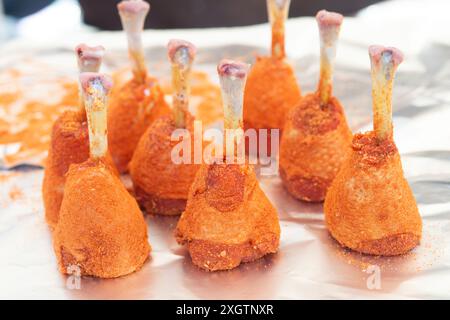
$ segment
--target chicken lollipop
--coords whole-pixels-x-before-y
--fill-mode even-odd
[[[186,244],[194,264],[203,269],[210,271],[223,270],[235,268],[241,263],[255,260],[267,254],[276,252],[279,244],[280,229],[277,212],[259,186],[253,167],[247,164],[239,164],[233,148],[229,148],[230,141],[226,141],[226,149],[225,158],[216,158],[212,164],[203,164],[197,174],[189,193],[186,209],[182,214],[176,229],[176,239],[181,244]],[[243,90],[245,83],[248,65],[224,59],[218,67],[224,105],[225,125],[226,130],[241,131],[237,144],[239,147],[242,142],[242,110]],[[229,159],[234,159],[231,164]]]
[[[107,96],[111,86],[111,82],[106,76],[96,73],[84,73],[79,76],[83,88],[89,127],[89,140],[90,158],[83,163],[71,165],[67,177],[63,200],[61,206],[59,222],[56,227],[54,235],[54,248],[61,272],[66,273],[74,266],[79,267],[82,275],[89,275],[104,278],[112,278],[122,276],[140,269],[148,257],[150,249],[147,237],[147,227],[138,205],[122,184],[120,179],[113,173],[105,162],[105,156],[107,152],[106,121]]]
[[[72,111],[65,111],[55,122],[52,129],[51,140],[45,167],[43,184],[42,188],[46,220],[52,229],[58,221],[60,207],[64,192],[65,176],[71,164],[76,163],[81,163],[88,159],[89,155],[89,143],[86,114],[84,108],[81,88],[80,91],[80,102],[78,110]],[[75,48],[80,72],[97,72],[100,67],[104,53],[104,48],[100,46],[94,47],[89,47],[83,43]],[[108,154],[107,163],[113,167],[111,157]]]
[[[272,29],[272,41],[271,56],[267,57],[258,57],[249,74],[245,89],[244,102],[244,125],[246,129],[283,129],[286,115],[292,106],[299,102],[301,96],[300,91],[293,69],[285,60],[285,46],[284,27],[285,21],[288,15],[290,0],[267,0],[267,4],[268,14]],[[271,150],[270,145],[271,138],[269,130],[267,140],[268,146],[267,150]]]
[[[133,75],[132,79],[113,92],[108,114],[108,131],[109,147],[118,170],[122,173],[128,171],[128,164],[131,158],[141,136],[152,122],[160,116],[171,112],[164,99],[164,95],[156,79],[148,76],[145,63],[141,35],[145,19],[150,7],[148,3],[144,1],[139,0],[137,1],[123,1],[118,4],[118,8],[123,27],[127,35],[129,55],[132,62],[132,67]]]
[[[319,27],[321,43],[321,55],[320,78],[317,91],[307,95],[291,110],[287,118],[280,146],[280,176],[288,192],[298,199],[311,202],[323,201],[328,188],[336,175],[344,159],[351,142],[352,134],[349,128],[340,102],[332,94],[332,76],[338,35],[343,18],[340,14],[323,10],[318,12],[316,18]]]
[[[422,230],[422,224],[414,196],[403,174],[401,159],[393,139],[391,96],[394,76],[397,67],[402,61],[403,57],[401,52],[395,48],[387,48],[379,46],[370,46],[369,51],[372,73],[373,119],[373,131],[355,135],[349,155],[335,179],[326,196],[324,207],[326,225],[332,236],[342,245],[357,251],[368,254],[391,256],[406,253],[420,243]]]
[[[192,132],[192,117],[188,111],[189,77],[191,66],[195,53],[195,48],[191,43],[180,40],[171,40],[168,45],[168,55],[172,65],[172,80],[174,89],[172,115],[164,116],[152,123],[139,141],[130,164],[130,172],[136,197],[141,206],[149,213],[169,215],[178,215],[184,210],[189,190],[199,166],[198,164],[192,164],[176,163],[172,157],[172,151],[178,143],[188,143],[191,147],[191,155],[190,159],[194,159],[194,142],[190,135],[182,138],[187,140],[182,142],[172,141],[171,136],[176,129],[187,129]]]

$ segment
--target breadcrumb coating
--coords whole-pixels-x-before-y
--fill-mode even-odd
[[[131,159],[140,138],[150,124],[162,115],[166,115],[170,113],[170,109],[164,99],[164,94],[157,82],[154,78],[147,77],[144,85],[133,79],[124,84],[121,88],[113,90],[110,101],[108,112],[108,146],[114,161],[119,171],[123,173],[128,171],[128,164]]]
[[[118,177],[104,164],[104,160],[90,160],[83,163],[71,165],[67,177],[66,185],[60,213],[60,218],[54,233],[54,248],[61,273],[68,273],[68,268],[75,265],[80,268],[81,274],[103,278],[113,278],[125,275],[140,269],[149,256],[150,248],[147,237],[147,226],[137,203],[125,188]]]
[[[324,206],[326,224],[331,234],[339,243],[356,251],[368,254],[389,256],[403,254],[411,250],[420,243],[422,232],[422,223],[414,196],[403,174],[400,156],[393,141],[389,139],[380,141],[373,131],[368,133],[355,135],[349,156],[333,182],[327,194]]]
[[[79,164],[85,161],[89,158],[89,141],[86,115],[84,111],[66,111],[56,120],[53,126],[51,136],[51,141],[45,166],[42,189],[46,220],[50,227],[54,228],[58,222],[60,209],[65,187],[66,175],[71,164]],[[106,162],[114,174],[118,174],[111,157],[108,152]]]
[[[336,98],[331,97],[327,105],[321,105],[319,95],[315,93],[306,95],[291,111],[286,122],[284,133],[281,139],[280,150],[280,176],[288,192],[298,199],[306,201],[317,202],[324,200],[327,190],[341,166],[350,148],[352,134],[349,128],[341,105]]]
[[[244,98],[244,125],[246,129],[251,128],[260,129],[283,128],[286,116],[288,112],[293,106],[299,102],[301,96],[300,91],[293,69],[285,60],[269,57],[258,57],[251,69],[246,84]]]
[[[260,188],[252,167],[248,165],[228,164],[204,164],[200,169],[190,190],[187,206],[180,219],[176,231],[177,241],[181,244],[186,244],[194,264],[201,268],[209,271],[224,270],[235,268],[241,263],[255,260],[267,254],[277,252],[280,236],[280,229],[277,212]]]
[[[184,209],[188,195],[190,187],[200,166],[199,164],[178,164],[174,163],[171,156],[173,148],[181,141],[171,141],[172,132],[177,129],[174,120],[172,116],[165,116],[156,120],[147,130],[143,135],[138,144],[136,150],[130,163],[130,174],[132,179],[136,197],[142,208],[149,213],[171,215],[181,214]],[[191,145],[191,153],[190,158],[192,162],[194,158],[194,142],[191,138],[188,143]],[[193,120],[190,115],[187,122],[192,132],[192,124]]]

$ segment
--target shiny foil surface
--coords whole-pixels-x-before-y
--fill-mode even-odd
[[[450,43],[436,40],[420,42],[420,47],[408,43],[406,38],[416,28],[389,33],[389,16],[380,33],[387,35],[387,44],[402,48],[407,60],[399,68],[394,88],[393,106],[395,140],[402,158],[404,171],[416,198],[423,221],[423,237],[420,246],[404,256],[386,258],[362,255],[343,248],[331,238],[325,227],[322,204],[307,204],[294,199],[284,190],[278,175],[259,177],[261,187],[278,210],[281,228],[281,241],[278,253],[225,272],[204,272],[193,265],[186,249],[176,243],[173,234],[177,221],[176,217],[145,216],[152,248],[151,256],[140,271],[118,279],[108,280],[84,277],[79,280],[59,274],[52,246],[51,233],[45,222],[41,194],[43,170],[37,166],[24,165],[1,169],[0,192],[0,298],[61,299],[293,299],[316,298],[335,299],[360,298],[381,299],[450,298],[450,58]],[[148,61],[153,75],[168,78],[169,65],[165,55],[165,43],[171,38],[182,38],[198,44],[198,58],[195,63],[195,69],[207,71],[216,82],[215,65],[223,57],[243,59],[252,62],[256,52],[264,54],[269,40],[267,25],[226,30],[184,31],[147,31],[145,35]],[[369,26],[371,12],[364,12],[359,17],[345,21],[337,54],[334,94],[341,100],[354,132],[371,129],[370,63],[367,53]],[[80,41],[103,45],[107,48],[106,72],[126,64],[125,38],[122,34],[94,32],[63,40],[57,45],[49,43],[34,45],[19,42],[2,49],[0,68],[23,61],[26,55],[46,63],[63,73],[76,74],[75,60],[71,49]],[[317,28],[313,19],[303,18],[290,20],[287,27],[288,53],[304,93],[315,89],[319,69]],[[382,41],[383,37],[374,36],[375,40]]]

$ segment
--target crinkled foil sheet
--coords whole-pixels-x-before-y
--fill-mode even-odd
[[[80,289],[71,289],[70,280],[59,273],[52,247],[51,234],[44,220],[41,193],[42,168],[23,166],[1,171],[0,196],[0,298],[89,299],[235,299],[372,298],[450,298],[450,125],[450,47],[438,44],[429,44],[426,50],[414,57],[420,68],[399,68],[394,94],[394,117],[396,142],[402,156],[405,174],[414,192],[424,224],[422,244],[412,252],[403,256],[386,258],[361,255],[340,247],[329,235],[324,225],[322,204],[308,204],[294,200],[284,189],[278,176],[260,177],[261,186],[278,210],[282,232],[279,252],[255,262],[244,264],[232,271],[209,273],[194,267],[186,250],[177,244],[172,234],[178,218],[170,217],[146,216],[150,242],[153,248],[150,259],[139,272],[119,279],[105,280],[86,277],[81,279]],[[335,79],[335,95],[341,99],[354,131],[370,128],[371,108],[369,62],[365,53],[357,55],[362,67],[354,68],[343,62],[339,52],[363,52],[367,47],[344,40],[339,49]],[[255,51],[264,52],[263,43],[260,48],[246,45],[200,46],[196,68],[210,73],[215,78],[215,65],[221,57],[240,57],[250,61]],[[318,56],[311,54],[292,59],[304,93],[314,89],[318,70]],[[33,50],[33,58],[50,61],[57,55],[61,66],[75,64],[69,47],[54,49],[48,47]],[[164,46],[155,46],[147,51],[152,62],[151,67],[158,76],[168,73]],[[126,51],[122,49],[111,52],[106,63],[112,69],[126,62]],[[104,41],[124,41],[121,35],[108,35]],[[311,20],[311,28],[316,27]]]

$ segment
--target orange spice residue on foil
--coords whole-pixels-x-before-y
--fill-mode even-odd
[[[10,179],[13,177],[15,177],[17,174],[17,172],[13,171],[5,171],[5,173],[1,172],[0,173],[0,184],[5,183]]]
[[[6,154],[3,158],[5,165],[9,167],[28,162],[35,164],[42,164],[50,140],[49,136],[53,122],[62,112],[78,104],[78,90],[76,82],[67,80],[66,78],[48,79],[41,81],[39,86],[30,85],[26,75],[15,69],[10,69],[0,73],[0,112],[2,116],[0,122],[0,145],[17,145],[13,150],[8,146]],[[41,98],[47,95],[49,99]],[[55,96],[60,98],[55,102]],[[45,90],[49,92],[40,92]]]
[[[76,81],[62,76],[47,77],[42,79],[36,75],[30,75],[14,68],[0,72],[0,145],[8,145],[6,153],[3,157],[4,165],[10,167],[24,163],[43,165],[50,140],[50,134],[53,123],[63,111],[74,108],[78,105],[78,86]],[[210,80],[208,74],[198,71],[193,71],[191,89],[191,111],[199,120],[203,121],[203,125],[209,125],[221,119],[222,115],[220,88]],[[126,80],[127,68],[123,68],[114,73],[113,77],[115,86]],[[164,94],[170,94],[171,90],[170,83],[163,83]],[[39,86],[32,85],[39,80]]]
[[[13,201],[15,201],[23,197],[23,193],[21,189],[20,189],[16,186],[12,186],[9,192],[9,198]]]

